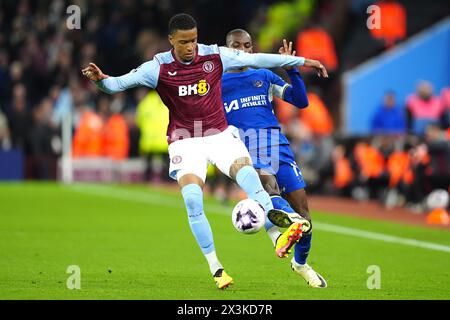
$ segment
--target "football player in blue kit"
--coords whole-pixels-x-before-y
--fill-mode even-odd
[[[264,187],[271,197],[274,208],[285,211],[286,215],[282,216],[284,221],[276,220],[269,215],[265,228],[275,247],[277,255],[281,258],[287,257],[294,248],[294,256],[291,261],[291,269],[302,276],[311,287],[320,288],[325,288],[327,284],[323,277],[312,269],[306,262],[311,247],[312,227],[305,190],[306,185],[286,137],[282,134],[280,125],[273,111],[272,101],[275,96],[299,108],[304,108],[308,106],[308,101],[305,85],[297,68],[286,68],[291,84],[287,83],[268,69],[253,69],[247,67],[238,69],[230,70],[223,75],[222,82],[222,96],[228,124],[239,128],[240,136],[244,142],[252,158],[253,165],[257,171]],[[252,53],[252,39],[246,31],[241,29],[235,29],[228,33],[226,39],[226,45],[230,48]],[[319,61],[310,60],[306,63],[316,69],[319,77],[328,78],[327,71]],[[280,54],[296,56],[292,51],[292,41],[288,45],[287,41],[283,39],[283,45],[280,49]],[[276,225],[294,229],[282,234]],[[293,222],[300,222],[300,230],[295,230],[299,224]]]

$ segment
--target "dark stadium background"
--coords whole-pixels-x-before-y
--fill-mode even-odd
[[[358,117],[364,115],[362,111],[356,115],[356,124],[349,123],[348,110],[375,110],[364,105],[350,107],[344,75],[370,59],[395,50],[421,32],[434,36],[433,26],[441,22],[448,35],[448,23],[449,5],[447,1],[392,1],[401,5],[405,14],[406,28],[403,34],[389,44],[383,39],[376,39],[366,27],[367,7],[381,2],[366,0],[341,1],[313,0],[279,2],[275,1],[154,1],[150,0],[84,1],[1,1],[0,6],[0,106],[3,132],[0,137],[0,180],[58,180],[62,177],[60,159],[62,155],[61,125],[65,107],[72,110],[74,119],[73,134],[77,131],[78,121],[85,110],[91,109],[106,122],[113,111],[122,115],[128,127],[129,144],[125,159],[143,159],[146,167],[131,164],[128,173],[116,172],[112,163],[110,172],[101,172],[101,166],[90,164],[74,173],[75,180],[112,182],[168,182],[165,151],[141,150],[139,146],[141,135],[135,119],[137,107],[147,91],[137,89],[111,97],[101,93],[83,77],[80,70],[93,60],[109,75],[124,74],[152,57],[155,53],[169,49],[166,32],[168,20],[175,13],[188,12],[198,20],[199,42],[224,44],[225,33],[234,28],[246,28],[253,35],[255,51],[276,53],[283,37],[298,43],[300,33],[312,27],[321,27],[333,42],[337,66],[329,65],[330,79],[324,82],[303,70],[308,91],[316,98],[311,110],[318,110],[317,104],[323,105],[324,119],[316,128],[305,129],[305,119],[291,107],[276,106],[276,111],[291,141],[312,193],[346,197],[362,201],[373,200],[388,206],[399,206],[425,213],[424,199],[435,189],[448,190],[450,161],[449,140],[449,105],[444,106],[441,116],[425,132],[415,132],[411,120],[400,134],[394,135],[370,131],[369,124],[362,124],[364,131],[357,128]],[[449,88],[449,79],[444,70],[449,66],[448,57],[438,61],[442,67],[434,73],[439,80],[416,77],[405,70],[405,81],[396,82],[397,86],[383,86],[382,78],[371,85],[374,92],[360,93],[368,104],[379,106],[385,97],[380,92],[393,92],[399,109],[406,110],[407,97],[415,93],[415,83],[427,79],[434,90],[432,96],[445,102],[444,90]],[[415,179],[392,184],[387,164],[394,150],[405,150],[416,162],[411,168]],[[81,7],[81,30],[68,30],[66,8],[73,4]],[[209,179],[217,196],[223,199],[229,181],[212,172]],[[363,164],[373,160],[358,160],[355,148],[365,141],[370,148],[361,154],[374,154],[374,166],[363,169]],[[345,160],[354,175],[336,184],[336,168],[339,160]],[[413,65],[432,63],[433,59],[414,57]],[[270,33],[279,29],[284,32],[280,37],[271,38]],[[284,70],[274,70],[284,77]],[[71,104],[62,98],[72,99]]]

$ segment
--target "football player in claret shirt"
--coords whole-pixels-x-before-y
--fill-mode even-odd
[[[257,173],[253,166],[247,149],[240,139],[238,129],[228,125],[223,107],[221,92],[222,76],[225,71],[247,66],[265,68],[295,66],[309,66],[326,73],[322,66],[308,62],[304,58],[285,55],[265,54],[251,54],[215,45],[197,44],[197,28],[195,20],[188,14],[177,14],[169,20],[169,41],[173,48],[169,51],[156,54],[154,58],[127,74],[117,77],[107,76],[93,63],[82,70],[83,74],[95,83],[98,88],[107,93],[111,94],[139,86],[144,86],[156,89],[162,100],[169,110],[169,123],[167,133],[170,163],[169,175],[178,181],[187,210],[189,223],[193,234],[207,261],[211,272],[218,288],[223,289],[233,283],[233,279],[225,272],[216,254],[212,231],[203,209],[203,188],[206,176],[208,162],[214,164],[218,169],[231,178],[247,193],[248,197],[260,203],[269,218],[266,223],[271,226],[271,221],[291,220],[283,211],[274,209],[269,195],[264,189]],[[301,235],[301,222],[295,222],[296,226],[285,231],[295,230],[286,238],[291,242],[297,241]]]
[[[277,227],[273,227],[268,232],[274,244],[278,257],[285,258],[291,251],[294,244],[294,256],[291,261],[291,268],[303,277],[311,287],[325,288],[327,284],[323,277],[312,269],[306,262],[310,250],[312,233],[311,222],[305,190],[306,184],[303,178],[287,139],[281,132],[281,127],[274,113],[272,102],[274,96],[284,100],[299,108],[304,108],[308,106],[308,100],[305,85],[297,68],[291,67],[286,67],[286,71],[290,79],[291,86],[271,71],[266,69],[253,69],[245,67],[226,72],[223,76],[222,83],[222,97],[227,118],[228,124],[238,128],[242,139],[250,153],[254,167],[259,174],[263,185],[272,198],[272,202],[275,208],[297,216],[297,211],[302,217],[302,235],[297,243],[289,243],[288,251],[282,250],[285,245],[287,233],[281,234]],[[228,47],[251,53],[253,48],[251,36],[243,29],[234,29],[227,34],[226,41]],[[292,42],[288,45],[287,41],[283,39],[283,47],[278,51],[282,54],[294,56],[296,51],[292,52]]]

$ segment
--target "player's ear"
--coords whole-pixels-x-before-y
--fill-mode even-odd
[[[171,45],[174,46],[174,39],[172,35],[170,33],[168,36],[168,39]]]

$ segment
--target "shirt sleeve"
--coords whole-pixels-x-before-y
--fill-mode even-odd
[[[291,82],[291,84],[284,90],[284,94],[281,98],[285,101],[299,108],[306,108],[309,104],[305,85],[300,73],[297,69],[286,70]]]
[[[286,89],[287,89],[291,86],[287,83],[280,77],[274,73],[268,70],[267,70],[269,82],[270,82],[270,89],[269,87],[270,92],[270,96],[274,96],[280,98],[280,99],[284,99]]]
[[[95,85],[101,90],[105,92],[110,94],[120,92],[132,88],[139,86],[145,86],[151,88],[156,88],[158,80],[160,67],[159,63],[155,60],[151,60],[142,64],[142,65],[127,74],[117,77],[109,77],[100,81],[95,82]]]
[[[232,49],[225,47],[219,47],[219,53],[222,61],[223,67],[224,72],[225,72],[231,69],[236,69],[244,67],[261,68],[290,67],[301,66],[305,63],[305,58],[286,55],[274,54],[256,53],[254,54],[246,53],[243,51]]]
[[[270,95],[277,97],[299,108],[303,108],[307,107],[309,103],[308,99],[305,85],[298,70],[296,69],[290,69],[292,70],[287,70],[287,72],[291,81],[291,86],[287,83],[277,75],[270,71],[269,71],[269,81],[271,82],[270,91]]]

